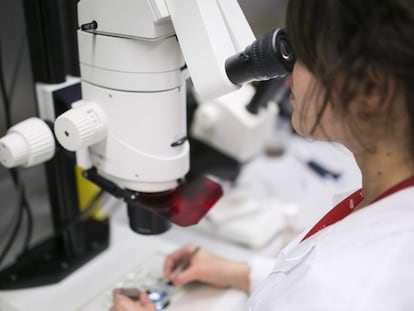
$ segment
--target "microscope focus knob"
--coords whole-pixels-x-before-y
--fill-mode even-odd
[[[93,103],[87,103],[79,102],[78,106],[75,104],[73,108],[62,114],[56,119],[54,126],[55,135],[60,144],[66,149],[70,151],[77,151],[81,149],[97,143],[106,137],[107,129],[105,115],[99,106]]]
[[[30,118],[17,124],[10,128],[5,136],[0,139],[0,162],[6,167],[11,168],[19,166],[30,167],[48,160],[53,157],[55,150],[55,140],[52,132],[48,125],[43,120],[36,118]]]

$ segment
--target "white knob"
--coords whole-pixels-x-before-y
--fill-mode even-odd
[[[19,166],[30,167],[48,160],[53,157],[55,150],[55,142],[53,134],[48,125],[40,119],[36,118],[31,118],[17,124],[9,129],[6,135],[0,139],[0,162],[6,167],[10,168]]]
[[[90,146],[97,143],[105,138],[107,132],[105,115],[98,105],[91,103],[84,103],[79,105],[60,115],[56,120],[54,126],[55,135],[60,144],[67,150],[74,151]]]

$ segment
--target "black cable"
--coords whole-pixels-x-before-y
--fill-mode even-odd
[[[32,211],[28,203],[27,203],[25,204],[24,205],[24,209],[26,213],[26,218],[27,226],[25,239],[23,245],[23,252],[29,251],[28,250],[30,245],[30,241],[33,233],[33,216]]]
[[[23,246],[23,252],[28,249],[33,230],[33,217],[31,209],[26,196],[25,191],[16,169],[10,169],[9,172],[18,193],[19,200],[18,211],[18,217],[10,237],[4,249],[0,254],[0,264],[10,250],[17,237],[18,233],[20,229],[23,217],[23,212],[26,212],[27,222],[27,228]],[[0,89],[5,111],[6,123],[6,127],[9,128],[12,126],[11,115],[11,107],[5,83],[2,56],[2,49],[1,38],[0,41]],[[12,77],[11,92],[14,92],[15,84],[17,80],[17,74],[19,70],[22,59],[22,52],[24,45],[20,44],[18,56],[18,61]]]
[[[25,32],[24,32],[21,38],[18,50],[16,62],[16,65],[13,72],[11,76],[9,91],[5,94],[8,94],[8,99],[10,103],[13,102],[14,92],[15,94],[15,88],[17,84],[18,74],[20,71],[21,66],[23,62],[24,49],[26,41],[25,38]]]
[[[17,55],[16,65],[12,73],[10,86],[7,98],[8,106],[9,119],[11,124],[11,109],[10,104],[12,101],[14,95],[15,87],[17,83],[18,74],[20,70],[22,62],[23,53],[25,45],[26,40],[25,39],[25,31],[21,37]],[[27,220],[27,227],[26,234],[23,246],[23,251],[27,251],[29,246],[31,237],[33,232],[33,216],[31,208],[25,194],[24,187],[23,188],[23,205]],[[14,173],[15,185],[19,183],[19,177],[16,170]],[[10,124],[8,127],[12,126]]]
[[[12,233],[7,242],[5,247],[0,254],[0,265],[6,256],[15,240],[18,234],[22,220],[23,213],[22,196],[18,190],[18,215],[17,220],[12,231]],[[0,42],[0,89],[3,102],[5,109],[5,115],[6,125],[7,129],[11,124],[10,113],[9,108],[10,108],[7,96],[5,84],[4,80],[2,58],[2,50],[1,39]],[[14,170],[8,170],[15,186],[18,187],[18,181],[17,172]]]
[[[6,128],[8,128],[12,126],[11,117],[10,106],[8,98],[5,84],[4,79],[4,75],[2,57],[2,49],[1,38],[0,41],[0,88],[3,102],[5,110],[5,114]]]
[[[22,200],[23,200],[22,193],[21,191],[18,191],[17,203],[18,207],[18,215],[17,222],[14,227],[12,233],[9,238],[4,249],[3,250],[0,255],[0,267],[4,259],[10,250],[15,240],[21,225],[23,213],[23,209]],[[22,185],[18,186],[21,187],[21,186]]]

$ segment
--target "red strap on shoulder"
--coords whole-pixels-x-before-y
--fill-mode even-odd
[[[350,214],[353,210],[363,199],[362,188],[349,196],[343,200],[327,213],[319,222],[315,224],[312,228],[305,236],[302,240],[303,241],[317,232],[341,220]]]
[[[301,241],[303,241],[317,232],[341,220],[347,216],[360,204],[363,199],[362,188],[349,196],[342,201],[338,204],[331,210],[315,225],[312,228],[305,236]],[[409,187],[414,186],[414,176],[399,183],[383,193],[373,201],[371,203],[378,201],[392,194],[401,190]]]

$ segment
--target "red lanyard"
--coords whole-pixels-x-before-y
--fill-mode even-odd
[[[362,188],[349,196],[342,201],[338,204],[325,215],[319,222],[315,224],[312,228],[305,236],[301,241],[303,241],[314,234],[323,229],[341,220],[347,216],[360,204],[363,199]],[[414,176],[399,183],[388,190],[375,199],[372,203],[377,201],[405,188],[409,187],[414,186]]]

